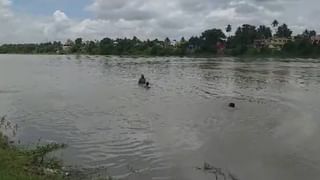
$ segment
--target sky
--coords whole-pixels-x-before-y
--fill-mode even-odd
[[[104,37],[118,38],[136,36],[141,39],[154,38],[164,39],[166,37],[173,39],[187,38],[199,34],[207,29],[216,28],[220,28],[224,29],[226,25],[231,24],[234,31],[240,24],[248,24],[259,25],[261,24],[270,25],[275,18],[281,23],[287,23],[292,30],[296,33],[300,33],[306,28],[315,30],[320,32],[320,22],[318,21],[320,13],[320,0],[0,0],[0,44],[5,43],[23,43],[44,42],[57,40],[62,41],[79,37],[89,40],[101,39]]]

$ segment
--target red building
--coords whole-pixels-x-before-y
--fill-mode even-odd
[[[216,44],[217,54],[222,55],[224,54],[226,47],[225,43],[223,42],[219,42]]]

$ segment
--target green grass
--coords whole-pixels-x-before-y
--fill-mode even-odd
[[[57,145],[50,145],[39,147],[34,150],[23,150],[9,145],[7,139],[0,133],[0,180],[58,180],[62,179],[62,173],[56,173],[58,174],[50,173],[45,172],[50,168],[58,168],[59,164],[55,161],[43,161],[44,155],[61,147]]]

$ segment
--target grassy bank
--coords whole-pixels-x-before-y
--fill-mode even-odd
[[[63,147],[63,145],[54,144],[38,147],[32,150],[26,150],[20,149],[10,145],[8,138],[0,133],[0,179],[4,180],[56,180],[63,179],[63,175],[59,161],[52,159],[48,159],[44,156],[49,153],[55,150],[59,149]]]

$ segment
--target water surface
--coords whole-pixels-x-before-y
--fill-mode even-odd
[[[130,58],[91,56],[58,56],[0,55],[0,115],[6,114],[9,120],[19,124],[19,130],[16,138],[23,144],[35,143],[40,137],[42,142],[58,142],[68,144],[68,148],[59,154],[67,164],[90,169],[103,169],[92,174],[109,174],[121,179],[172,179],[201,180],[214,179],[214,175],[197,170],[196,166],[202,166],[205,161],[220,168],[226,173],[231,172],[242,180],[318,180],[320,176],[320,132],[319,128],[320,106],[320,61],[312,59],[243,59],[227,58],[205,59],[173,58]],[[137,81],[142,72],[151,83],[152,88],[147,90],[138,86]],[[235,109],[227,108],[230,102],[237,104]]]

